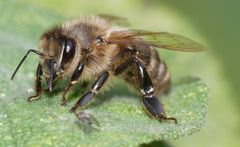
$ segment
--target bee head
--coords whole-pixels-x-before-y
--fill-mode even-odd
[[[62,35],[57,32],[53,32],[55,33],[49,34],[49,33],[43,36],[40,41],[40,51],[45,55],[40,57],[40,63],[42,67],[43,75],[45,78],[50,91],[52,90],[52,86],[54,79],[61,76],[70,65],[75,55],[76,51],[76,44],[75,40],[66,36]]]
[[[52,92],[52,87],[54,79],[61,76],[64,72],[70,65],[73,60],[74,57],[76,52],[76,44],[75,40],[69,37],[62,35],[60,30],[59,29],[55,29],[44,34],[43,35],[40,40],[40,47],[38,52],[38,50],[30,49],[28,51],[22,59],[15,70],[11,78],[12,80],[15,76],[15,75],[20,67],[27,57],[30,52],[40,55],[40,63],[42,71],[42,75],[44,76],[48,86],[50,92],[51,90]]]

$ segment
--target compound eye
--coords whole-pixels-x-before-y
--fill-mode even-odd
[[[64,49],[63,58],[67,58],[65,59],[73,57],[75,53],[75,45],[73,41],[69,39],[65,41],[64,45]]]
[[[75,52],[75,45],[72,40],[67,40],[65,43],[65,53],[68,54],[73,54],[71,53]]]

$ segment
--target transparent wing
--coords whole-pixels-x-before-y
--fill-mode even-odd
[[[108,22],[123,26],[128,26],[131,24],[126,20],[128,19],[124,18],[112,15],[102,14],[98,14],[100,15],[96,15],[99,16],[101,18],[102,18],[108,21]]]
[[[175,34],[168,33],[164,32],[152,32],[137,30],[132,30],[130,31],[119,31],[113,32],[110,36],[109,41],[113,43],[126,44],[145,45],[160,48],[172,50],[182,51],[191,52],[197,52],[206,50],[206,48],[200,44],[192,40],[182,36]]]

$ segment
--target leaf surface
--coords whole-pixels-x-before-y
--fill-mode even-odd
[[[83,146],[117,146],[130,145],[134,146],[156,140],[171,140],[183,136],[189,135],[199,131],[204,126],[207,109],[208,95],[208,89],[206,85],[202,80],[190,77],[176,81],[169,95],[160,98],[168,116],[172,116],[177,118],[179,122],[177,125],[169,121],[165,122],[160,122],[149,117],[143,109],[140,98],[123,83],[119,81],[115,81],[115,86],[108,92],[97,95],[93,102],[84,109],[83,111],[91,116],[93,121],[91,125],[79,123],[74,116],[69,110],[84,91],[76,88],[74,92],[71,96],[67,107],[60,106],[61,94],[61,88],[52,94],[43,94],[40,100],[32,103],[27,103],[26,98],[33,94],[32,86],[34,79],[34,74],[37,65],[38,57],[33,55],[25,62],[19,71],[14,81],[10,81],[11,75],[17,64],[28,48],[36,47],[41,32],[51,24],[62,21],[64,17],[48,10],[25,4],[17,3],[13,7],[9,1],[0,2],[0,10],[5,10],[0,13],[0,26],[2,29],[0,31],[0,107],[0,146],[12,146],[74,146],[78,145]]]

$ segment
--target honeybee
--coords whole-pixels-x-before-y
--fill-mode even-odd
[[[59,78],[68,77],[71,79],[64,89],[62,97],[62,105],[66,105],[66,95],[73,86],[81,81],[91,81],[95,80],[89,90],[84,94],[81,97],[70,110],[81,120],[81,116],[77,109],[82,107],[92,100],[95,95],[109,82],[112,77],[116,76],[121,78],[134,87],[139,91],[142,98],[143,105],[147,113],[154,118],[161,121],[166,120],[172,120],[177,124],[177,118],[166,116],[164,109],[159,100],[157,95],[166,94],[170,87],[170,76],[165,63],[163,59],[159,57],[156,48],[192,52],[203,51],[204,47],[190,39],[174,34],[163,32],[155,32],[139,30],[132,30],[118,25],[126,20],[119,17],[103,15],[97,16],[85,16],[68,21],[60,25],[55,26],[47,31],[40,37],[39,50],[29,49],[17,67],[13,74],[11,79],[13,79],[20,66],[31,52],[39,55],[40,58],[36,73],[35,88],[35,95],[29,97],[28,101],[37,100],[43,91],[42,89],[41,80],[44,76],[50,93],[54,88],[54,84]]]

